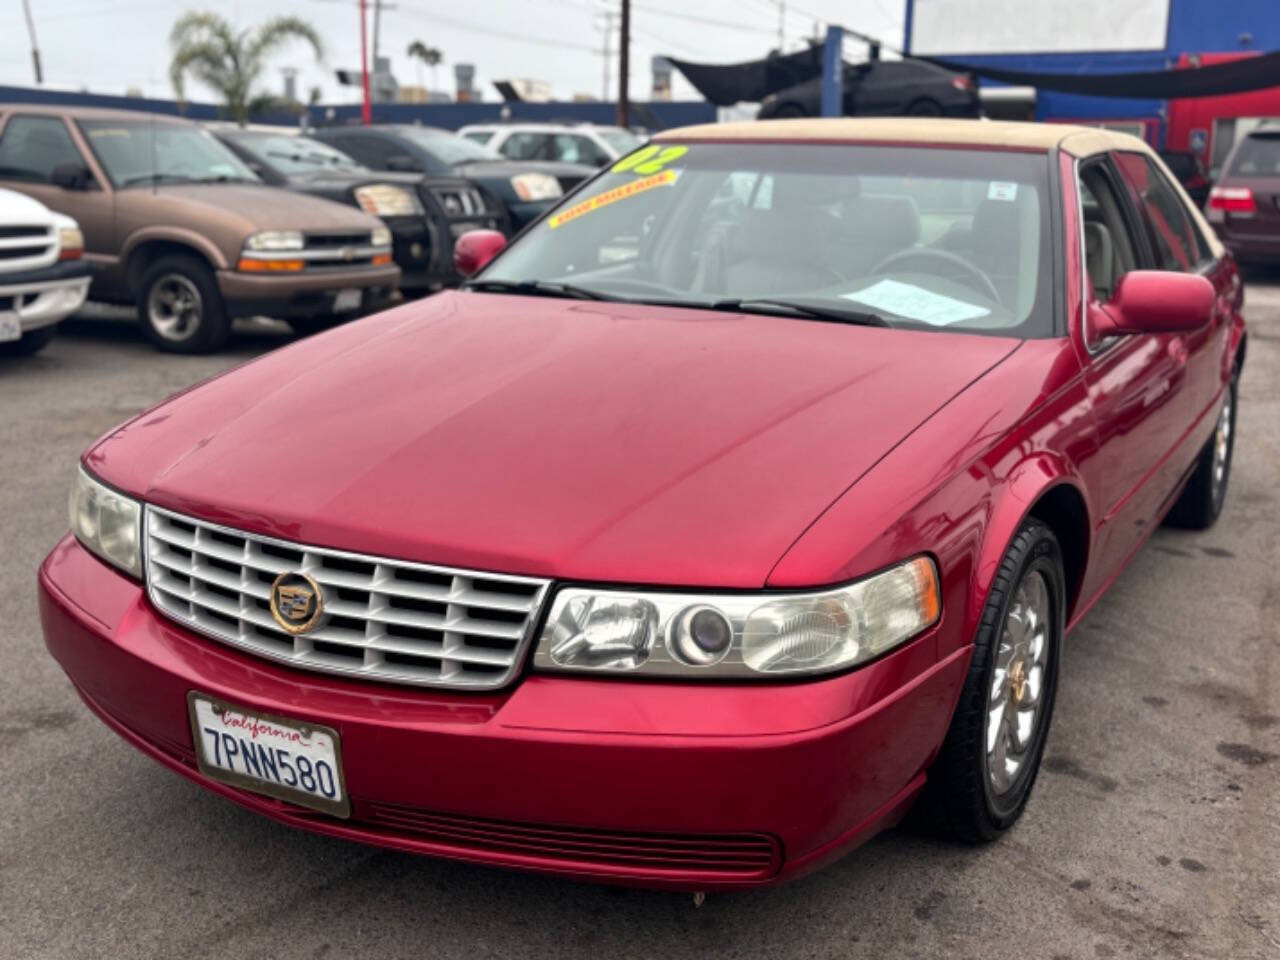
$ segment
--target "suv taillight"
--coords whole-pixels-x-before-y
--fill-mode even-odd
[[[1211,210],[1218,210],[1226,213],[1251,215],[1257,212],[1254,197],[1250,188],[1228,187],[1213,187],[1210,193],[1209,206]]]

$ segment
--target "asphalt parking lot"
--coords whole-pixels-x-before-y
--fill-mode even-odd
[[[592,957],[681,957],[1214,958],[1280,958],[1280,404],[1280,273],[1254,279],[1248,293],[1251,344],[1243,381],[1233,479],[1222,522],[1205,535],[1161,530],[1067,643],[1061,692],[1043,771],[1024,820],[1001,843],[978,849],[939,844],[902,830],[885,835],[826,871],[776,891],[711,897],[696,910],[690,897],[571,883],[419,858],[291,831],[208,794],[136,753],[87,712],[41,644],[34,571],[66,526],[66,493],[78,452],[113,424],[191,382],[292,339],[282,325],[242,324],[227,353],[204,359],[155,354],[133,326],[107,320],[76,320],[39,356],[0,364],[0,737],[0,955],[15,957]]]

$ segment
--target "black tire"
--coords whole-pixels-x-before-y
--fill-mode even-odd
[[[193,256],[173,255],[159,258],[144,269],[137,289],[137,306],[139,318],[148,339],[160,350],[179,354],[197,354],[217,351],[226,345],[230,332],[230,322],[212,271],[205,262]],[[164,322],[165,313],[174,314],[172,323]],[[172,299],[166,301],[166,294],[172,295]],[[153,295],[161,299],[153,303]]]
[[[286,322],[298,336],[303,337],[310,336],[333,328],[354,319],[355,315],[319,315],[321,316],[289,318]]]
[[[1050,528],[1033,518],[1023,524],[1004,555],[984,607],[969,668],[952,721],[938,757],[928,773],[926,785],[914,814],[916,822],[934,835],[970,843],[992,841],[1009,829],[1023,812],[1035,782],[1050,725],[1057,688],[1065,606],[1065,583],[1060,545]],[[1018,771],[1004,790],[994,788],[987,760],[987,722],[997,663],[1006,634],[1010,611],[1024,583],[1030,585],[1034,575],[1046,587],[1048,615],[1043,624],[1048,658],[1041,669],[1039,695],[1031,735]],[[1033,684],[1020,686],[1015,705]],[[1007,676],[1031,677],[1015,667]],[[1004,696],[1014,697],[1012,685]]]
[[[41,350],[53,340],[57,331],[58,324],[51,324],[24,333],[19,341],[13,341],[0,344],[0,356],[30,356]]]
[[[809,113],[799,105],[794,103],[785,103],[775,109],[768,119],[775,119],[796,118],[809,116]]]
[[[1168,513],[1165,523],[1182,529],[1203,530],[1212,527],[1222,512],[1229,482],[1236,429],[1236,415],[1238,404],[1238,372],[1232,376],[1225,393],[1225,400],[1213,433],[1198,456],[1193,472],[1181,494]],[[1218,449],[1220,440],[1224,443],[1225,451],[1219,478]],[[1225,440],[1221,436],[1225,426]]]
[[[905,113],[907,116],[930,117],[939,117],[943,115],[942,109],[939,103],[930,99],[922,99],[911,102],[907,107]]]

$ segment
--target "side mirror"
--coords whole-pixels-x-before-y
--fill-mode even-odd
[[[398,172],[419,172],[418,164],[412,157],[406,154],[399,154],[389,156],[386,161],[387,170]]]
[[[1117,284],[1110,300],[1092,313],[1091,319],[1099,336],[1132,334],[1185,332],[1200,329],[1210,322],[1216,296],[1212,282],[1200,275],[1161,271],[1137,270],[1125,274]]]
[[[456,269],[463,277],[472,277],[491,261],[506,244],[506,237],[497,230],[480,229],[463,233],[455,242],[453,252],[453,262]]]
[[[70,162],[57,165],[51,170],[50,179],[53,184],[67,190],[87,190],[94,181],[91,171],[83,163]]]

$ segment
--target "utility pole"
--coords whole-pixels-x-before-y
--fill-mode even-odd
[[[603,64],[602,102],[607,102],[609,98],[609,87],[611,56],[611,38],[615,20],[619,14],[611,10],[605,10],[600,14],[604,19],[603,33],[604,33],[602,54]]]
[[[373,20],[372,55],[372,59],[376,70],[379,51],[380,31],[380,17],[383,6],[381,0],[373,0],[374,11]]]
[[[629,53],[630,31],[630,0],[621,0],[620,42],[619,61],[619,95],[617,111],[617,125],[624,128],[629,128]]]
[[[43,85],[43,77],[33,17],[31,12],[29,0],[23,0],[23,7],[31,43],[35,82],[39,85]]]
[[[779,17],[778,20],[778,37],[777,42],[779,55],[784,52],[785,36],[785,2],[778,2]]]
[[[368,57],[366,27],[367,0],[359,0],[361,59],[362,89],[362,123],[367,126],[371,124],[371,112],[370,79],[368,65]]]

